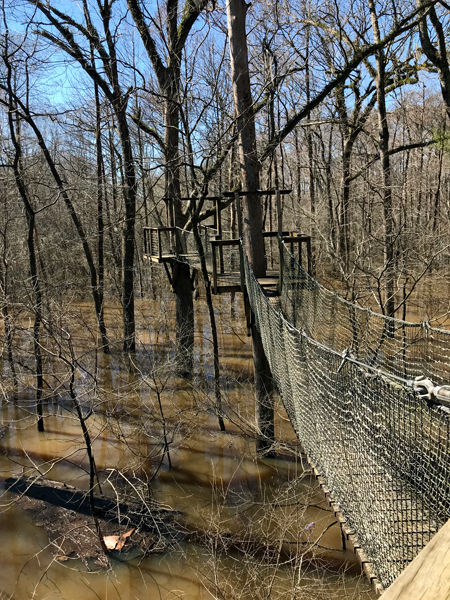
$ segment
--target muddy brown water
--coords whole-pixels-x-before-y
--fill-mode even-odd
[[[71,556],[62,560],[52,548],[46,531],[32,512],[19,507],[12,493],[3,493],[0,500],[0,600],[52,599],[185,599],[190,600],[266,598],[374,598],[350,548],[343,550],[340,531],[305,463],[295,456],[298,446],[294,433],[279,402],[276,427],[280,458],[269,460],[257,459],[252,431],[254,408],[251,381],[251,348],[239,299],[232,316],[229,298],[217,299],[223,379],[223,396],[228,416],[226,433],[220,433],[213,407],[210,327],[205,306],[199,301],[196,308],[196,376],[190,383],[173,377],[172,298],[162,304],[148,300],[139,303],[139,347],[135,364],[126,363],[116,351],[110,358],[89,351],[96,334],[90,305],[78,303],[64,308],[57,317],[70,329],[78,362],[76,387],[80,402],[95,409],[88,421],[97,465],[102,482],[119,469],[127,478],[151,478],[152,498],[177,513],[188,532],[202,532],[203,538],[189,542],[181,540],[175,547],[144,557],[134,549],[112,555],[112,567],[109,571]],[[37,474],[87,490],[89,486],[88,465],[83,438],[67,397],[68,372],[57,358],[54,341],[48,339],[47,374],[45,434],[36,432],[31,379],[24,368],[21,373],[21,388],[15,403],[7,391],[7,364],[1,378],[0,479],[4,480],[12,475]],[[111,337],[120,337],[120,309],[108,307],[107,318]],[[168,434],[172,469],[163,453],[161,419],[157,391],[160,396]],[[26,360],[26,327],[21,339],[17,339]],[[105,494],[114,495],[112,487],[105,484]]]

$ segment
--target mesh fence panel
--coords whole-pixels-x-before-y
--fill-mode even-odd
[[[372,311],[358,306],[327,290],[308,274],[283,244],[284,277],[281,304],[283,312],[293,325],[304,329],[308,336],[328,347],[339,352],[349,349],[352,356],[365,363],[397,376],[412,380],[420,374],[432,379],[436,385],[450,381],[450,331],[431,327],[428,323],[411,323],[383,316]]]
[[[287,257],[282,303],[287,313],[287,319],[265,295],[245,258],[245,277],[250,302],[276,384],[291,421],[305,451],[316,465],[367,555],[382,585],[388,587],[450,516],[450,458],[448,450],[449,421],[447,416],[418,397],[410,386],[397,383],[368,366],[364,368],[342,358],[339,351],[348,347],[361,359],[369,360],[378,354],[378,364],[395,373],[414,375],[438,350],[445,335],[420,325],[414,326],[395,321],[393,338],[382,339],[387,324],[380,317],[350,304],[327,292],[285,253]],[[414,356],[408,360],[404,347]],[[441,377],[446,371],[439,366]]]

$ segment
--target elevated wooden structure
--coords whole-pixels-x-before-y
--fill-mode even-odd
[[[214,225],[201,226],[201,234],[211,287],[213,294],[236,292],[245,292],[245,284],[244,267],[241,242],[242,237],[241,198],[251,192],[227,192],[220,196],[205,198],[215,203],[214,212]],[[278,226],[277,230],[263,232],[267,262],[266,276],[258,279],[262,288],[272,293],[276,290],[280,291],[282,286],[283,261],[281,240],[290,245],[291,253],[297,255],[300,264],[305,263],[308,272],[312,272],[311,236],[282,230],[282,213],[281,196],[290,193],[289,189],[280,191],[262,191],[257,193],[261,195],[276,195]],[[145,227],[144,232],[144,259],[166,265],[178,261],[186,262],[198,269],[200,259],[195,245],[192,232],[174,227]],[[228,207],[230,197],[234,197],[238,229],[238,237],[227,237],[223,230],[221,213],[225,203]]]

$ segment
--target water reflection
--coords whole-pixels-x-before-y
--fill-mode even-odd
[[[345,598],[350,591],[353,597],[372,597],[368,584],[360,577],[353,553],[341,549],[340,531],[325,501],[301,461],[292,459],[257,460],[252,430],[254,411],[251,383],[251,349],[239,303],[232,318],[229,302],[220,297],[220,337],[224,401],[230,414],[226,434],[220,433],[213,403],[210,329],[205,305],[197,303],[196,328],[196,376],[191,382],[170,377],[173,352],[171,303],[161,317],[159,304],[148,301],[141,304],[140,346],[132,365],[116,351],[110,357],[89,350],[88,336],[95,328],[91,307],[82,303],[72,306],[70,315],[76,354],[82,367],[77,369],[76,390],[86,415],[92,409],[88,422],[100,479],[104,482],[113,471],[120,470],[128,477],[150,478],[152,497],[177,512],[185,530],[185,540],[170,552],[147,556],[115,555],[109,572],[73,559],[62,560],[52,552],[45,529],[37,525],[32,511],[21,509],[8,492],[1,497],[0,527],[2,531],[0,597],[50,599],[183,598],[200,600],[212,598],[256,598],[263,589],[270,597]],[[3,398],[1,406],[0,475],[2,480],[14,475],[38,473],[87,491],[89,487],[89,465],[80,426],[67,395],[67,375],[58,360],[49,356],[45,434],[36,433],[31,377],[24,373],[16,404]],[[278,404],[277,437],[295,445],[295,436],[284,412]],[[164,452],[160,428],[164,417],[170,443],[171,470]],[[106,317],[111,332],[120,320],[120,310],[109,306]],[[304,552],[310,542],[317,542],[314,555]],[[338,573],[343,564],[349,565],[345,575]],[[114,495],[113,489],[105,484],[104,493]],[[156,395],[160,394],[163,415],[158,406]]]

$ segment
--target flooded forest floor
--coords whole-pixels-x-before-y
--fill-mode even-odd
[[[109,357],[95,349],[99,345],[91,304],[78,302],[53,309],[53,325],[43,341],[45,366],[44,433],[37,432],[31,330],[28,314],[22,317],[15,330],[15,348],[20,386],[14,394],[6,361],[0,370],[2,420],[0,426],[0,565],[0,600],[53,599],[113,600],[128,599],[244,600],[249,599],[364,599],[375,598],[349,546],[343,547],[340,528],[305,460],[279,398],[276,402],[277,459],[259,458],[256,453],[251,341],[247,336],[241,298],[220,297],[215,300],[220,338],[221,386],[227,433],[220,432],[216,411],[212,371],[212,344],[207,309],[202,299],[196,301],[195,374],[191,381],[175,377],[173,297],[138,302],[138,349],[134,360],[124,360],[118,344]],[[90,466],[85,440],[69,389],[72,375],[74,392],[90,435],[95,462],[94,497],[98,526],[93,521],[89,500]],[[121,339],[121,307],[108,305],[106,315],[110,339]],[[106,557],[100,546],[98,525],[110,551]]]

